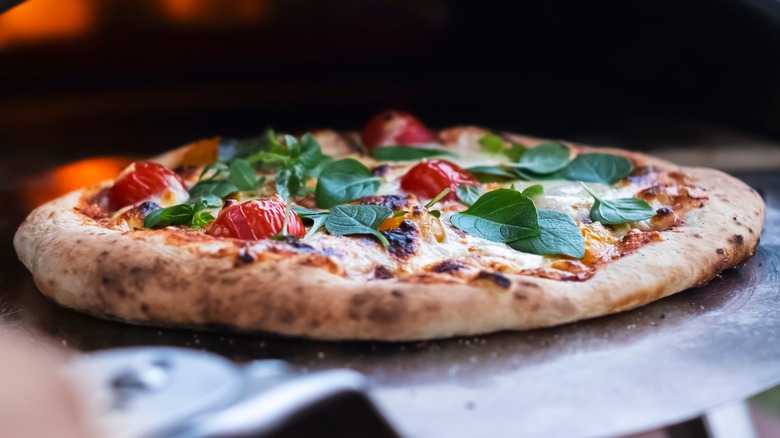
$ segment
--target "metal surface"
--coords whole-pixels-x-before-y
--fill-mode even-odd
[[[10,249],[10,237],[20,219],[6,216],[0,220],[1,253],[0,314],[4,326],[52,339],[76,350],[89,351],[110,347],[144,345],[176,345],[205,349],[238,360],[272,358],[285,360],[301,372],[345,367],[357,370],[368,376],[376,402],[401,432],[413,436],[505,436],[509,431],[518,436],[577,436],[614,435],[652,429],[688,419],[720,405],[749,396],[780,382],[780,280],[777,275],[780,265],[780,176],[770,174],[746,179],[764,193],[769,209],[767,223],[757,255],[741,268],[727,272],[706,286],[684,292],[633,311],[550,329],[420,343],[327,343],[259,336],[213,334],[139,327],[95,319],[62,309],[42,297]],[[5,193],[4,205],[18,205],[11,193]]]
[[[163,347],[138,347],[107,350],[74,358],[67,370],[78,383],[87,402],[86,406],[100,435],[121,438],[158,438],[257,437],[292,436],[291,427],[297,427],[295,436],[323,436],[397,438],[365,394],[367,383],[363,376],[351,370],[330,370],[303,375],[277,360],[262,360],[239,366],[219,356],[190,349]],[[357,415],[361,418],[350,421],[332,421],[340,415]],[[308,424],[317,431],[312,433],[300,428],[297,424]],[[325,416],[329,421],[317,424]]]

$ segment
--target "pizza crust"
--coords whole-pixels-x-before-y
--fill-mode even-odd
[[[680,171],[696,179],[696,184],[709,191],[709,203],[688,213],[685,225],[661,233],[664,240],[647,245],[600,268],[589,280],[579,282],[561,281],[530,276],[504,274],[512,283],[500,285],[488,279],[475,283],[412,282],[401,279],[366,281],[343,277],[327,256],[284,249],[284,243],[271,244],[250,263],[241,262],[244,249],[233,241],[201,238],[189,232],[168,230],[125,232],[99,227],[74,210],[84,192],[79,190],[42,206],[31,213],[18,230],[14,242],[18,256],[31,272],[40,291],[61,305],[104,318],[118,319],[143,325],[233,329],[332,340],[356,339],[397,341],[429,339],[551,326],[628,310],[691,287],[704,284],[724,270],[740,264],[755,253],[766,209],[759,195],[744,183],[722,172],[703,168],[684,168],[641,154],[618,150],[585,147],[587,151],[621,154],[638,162]],[[181,148],[161,158],[173,164]]]

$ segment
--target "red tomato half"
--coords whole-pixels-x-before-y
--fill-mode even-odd
[[[262,240],[280,233],[284,222],[285,204],[274,200],[251,200],[241,203],[226,207],[211,224],[207,231],[208,234],[219,237],[229,237],[247,240]],[[295,212],[291,210],[287,230],[289,235],[300,237],[305,236],[305,229],[301,220]]]
[[[150,162],[137,162],[132,164],[121,173],[115,181],[108,194],[110,208],[114,210],[145,200],[152,196],[161,194],[168,189],[186,199],[187,191],[181,178],[176,174],[161,164]]]
[[[442,199],[446,200],[454,200],[456,197],[455,192],[458,186],[462,184],[469,185],[480,185],[474,176],[454,163],[444,160],[433,159],[423,161],[411,168],[401,179],[401,188],[420,197],[427,198],[432,198],[439,194],[446,188],[450,188],[451,192]]]
[[[375,116],[364,129],[361,134],[364,145],[370,148],[378,146],[401,145],[409,145],[430,142],[433,138],[433,134],[416,118],[409,113],[397,111],[385,111]]]

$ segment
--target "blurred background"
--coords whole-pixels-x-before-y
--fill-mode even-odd
[[[433,128],[466,123],[535,135],[651,151],[683,163],[720,167],[732,172],[776,175],[780,165],[780,4],[768,0],[659,0],[652,2],[548,0],[519,1],[413,0],[29,0],[0,15],[0,188],[8,188],[19,180],[71,162],[95,156],[145,156],[200,138],[217,135],[249,136],[268,126],[294,132],[315,128],[359,129],[377,111],[392,107],[411,111]],[[76,189],[87,180],[111,178],[118,162],[104,159],[61,169],[59,178]],[[779,391],[758,397],[766,412],[780,413]]]

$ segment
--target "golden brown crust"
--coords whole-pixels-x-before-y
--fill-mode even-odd
[[[683,224],[660,234],[661,242],[641,242],[647,235],[631,237],[624,243],[631,253],[612,261],[585,281],[569,282],[533,276],[481,271],[470,282],[453,282],[448,271],[461,269],[453,266],[430,266],[423,274],[394,280],[377,267],[373,275],[383,281],[357,280],[344,275],[337,260],[285,242],[263,242],[253,245],[251,255],[246,247],[231,240],[199,239],[186,232],[171,230],[129,232],[107,229],[74,210],[83,192],[77,191],[36,209],[19,228],[14,241],[20,260],[30,269],[40,291],[62,305],[98,316],[154,325],[192,326],[219,325],[247,331],[261,331],[323,339],[413,340],[478,334],[510,329],[526,329],[554,325],[631,309],[690,287],[706,283],[723,270],[740,264],[754,253],[764,218],[764,203],[756,192],[740,181],[714,169],[682,168],[646,155],[619,150],[584,147],[588,151],[607,152],[627,156],[639,166],[655,166],[680,173],[696,180],[696,185],[708,191],[709,203],[689,211]],[[169,166],[187,151],[185,147],[161,157]],[[523,142],[533,145],[534,140],[522,136]]]

